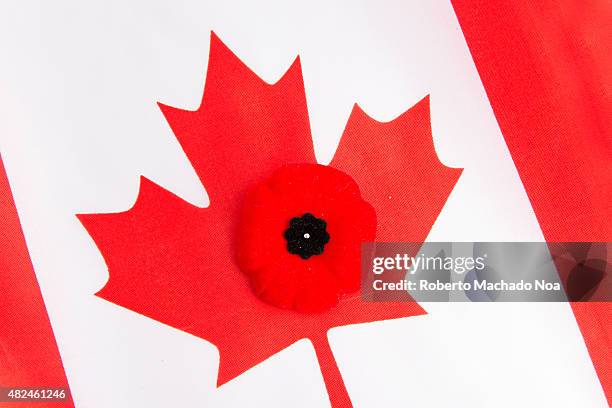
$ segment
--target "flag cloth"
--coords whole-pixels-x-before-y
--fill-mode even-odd
[[[612,130],[610,124],[612,108],[612,57],[610,53],[612,10],[608,1],[474,1],[452,0],[455,10],[503,134],[546,239],[550,242],[592,241],[605,242],[612,240]],[[612,343],[612,304],[606,303],[574,303],[573,309],[608,400],[612,405],[612,358],[610,354]]]
[[[120,407],[375,407],[398,406],[439,407],[605,407],[611,405],[610,303],[439,303],[363,304],[358,296],[323,315],[306,315],[301,321],[259,302],[233,256],[240,193],[280,166],[296,160],[329,165],[349,175],[376,212],[379,241],[457,242],[612,241],[612,136],[610,130],[612,57],[609,52],[612,9],[609,1],[393,1],[367,2],[314,0],[299,5],[282,1],[109,1],[83,4],[71,0],[11,2],[0,3],[0,46],[5,60],[0,66],[0,226],[4,239],[0,254],[0,387],[70,387],[71,402],[35,406]],[[324,250],[335,248],[332,220],[349,214],[338,201],[333,213],[313,214],[331,238]],[[257,230],[246,244],[275,259],[268,246],[258,246]],[[280,266],[260,276],[261,290],[279,275]],[[218,214],[204,225],[200,214]],[[277,304],[288,301],[267,292]],[[310,229],[296,239],[310,239]]]
[[[0,298],[0,386],[23,387],[48,387],[57,388],[62,387],[68,389],[68,385],[53,333],[28,252],[1,157],[0,158],[0,229],[3,238],[0,250],[0,286],[2,290]],[[67,402],[36,403],[41,407],[72,406],[71,399]],[[16,406],[13,402],[0,402],[0,406]]]

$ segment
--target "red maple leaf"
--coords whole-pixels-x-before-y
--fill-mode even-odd
[[[158,104],[211,198],[209,207],[199,209],[143,177],[134,207],[124,212],[104,214],[87,214],[78,216],[104,256],[110,275],[108,283],[96,295],[111,302],[214,343],[220,352],[218,386],[223,384],[302,338],[310,338],[315,348],[332,405],[337,408],[352,405],[327,340],[327,331],[332,327],[425,314],[419,305],[410,301],[390,304],[365,302],[357,295],[341,300],[337,307],[319,314],[307,314],[275,308],[263,302],[254,295],[245,276],[236,265],[236,233],[241,201],[245,191],[283,165],[291,163],[315,163],[299,56],[279,81],[271,85],[264,82],[241,61],[212,32],[207,77],[201,106],[194,112]],[[331,165],[352,176],[359,185],[364,199],[376,209],[378,221],[377,240],[423,242],[457,181],[462,170],[448,168],[439,163],[432,141],[429,111],[429,97],[425,98],[393,121],[384,123],[373,120],[355,105]]]

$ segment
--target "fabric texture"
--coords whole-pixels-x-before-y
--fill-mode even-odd
[[[337,304],[340,296],[356,292],[359,288],[361,277],[361,243],[374,241],[376,226],[375,210],[362,199],[357,184],[347,175],[331,167],[313,164],[286,165],[274,172],[272,176],[249,193],[244,201],[238,239],[239,265],[249,276],[252,287],[259,298],[273,305],[302,312],[318,312],[328,310]],[[314,247],[309,242],[318,240]]]
[[[212,342],[220,351],[218,385],[223,384],[303,337],[312,340],[333,407],[344,407],[352,405],[328,344],[326,333],[331,327],[424,314],[423,309],[406,295],[403,301],[391,303],[365,303],[357,294],[342,298],[338,305],[323,313],[307,314],[273,307],[259,299],[251,289],[247,277],[238,267],[236,258],[241,207],[247,192],[282,166],[293,163],[315,163],[302,77],[298,58],[277,83],[270,85],[261,80],[213,34],[211,40],[209,63],[202,104],[198,110],[190,111],[159,105],[209,195],[209,208],[195,207],[142,177],[140,192],[134,207],[122,213],[79,215],[80,220],[94,239],[109,268],[110,280],[97,296]],[[429,101],[427,97],[394,120],[384,123],[373,120],[357,107],[353,111],[331,166],[349,175],[359,186],[363,199],[373,205],[378,218],[376,236],[381,240],[423,242],[461,174],[461,169],[448,168],[440,163],[433,147],[429,113]],[[360,258],[346,258],[346,268],[359,268]]]
[[[612,56],[609,51],[612,10],[609,1],[597,0],[586,2],[549,0],[536,2],[524,0],[478,1],[452,0],[453,5],[506,142],[546,239],[550,242],[595,241],[607,242],[612,240],[612,135],[609,121],[612,108]],[[574,303],[572,307],[608,401],[612,405],[612,357],[610,353],[612,333],[612,305],[608,302],[593,303]]]
[[[0,385],[6,387],[62,387],[69,390],[67,381],[53,332],[32,265],[1,157],[0,158],[0,230],[2,234],[2,244],[0,248],[0,287],[2,291],[0,298]],[[70,398],[64,402],[36,402],[36,407],[67,407],[73,405]],[[15,406],[14,402],[6,403],[0,402],[0,406]]]

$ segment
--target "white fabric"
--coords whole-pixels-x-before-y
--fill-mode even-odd
[[[92,296],[108,279],[102,256],[73,214],[83,212],[107,212],[129,208],[135,199],[141,173],[197,205],[207,205],[205,192],[154,102],[189,108],[197,108],[202,94],[211,29],[267,82],[278,80],[298,53],[301,58],[317,158],[325,164],[331,159],[354,101],[379,120],[390,120],[431,93],[432,126],[438,155],[446,165],[466,168],[428,238],[441,241],[543,240],[542,235],[495,119],[449,1],[275,2],[111,0],[94,2],[4,1],[0,6],[0,147],[77,407],[95,408],[172,407],[316,407],[329,405],[312,346],[304,339],[219,389],[215,389],[218,354],[214,345]],[[330,333],[332,346],[355,407],[608,407],[568,304],[428,304],[426,316],[333,329]]]

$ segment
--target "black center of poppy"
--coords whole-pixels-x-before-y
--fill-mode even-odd
[[[298,255],[303,259],[307,259],[314,255],[319,255],[323,253],[325,244],[329,243],[330,237],[326,230],[326,222],[322,219],[316,217],[308,212],[300,217],[295,217],[290,220],[288,229],[284,232],[284,236],[287,241],[287,248],[288,252]]]

